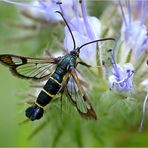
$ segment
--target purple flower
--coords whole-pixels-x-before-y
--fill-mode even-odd
[[[2,0],[2,1],[13,4],[17,6],[21,7],[25,9],[24,11],[27,13],[28,13],[34,17],[36,17],[46,21],[63,21],[61,17],[62,16],[56,15],[58,14],[54,12],[56,11],[60,11],[60,8],[58,4],[57,5],[58,0],[47,0],[49,1],[42,0],[38,0],[31,2],[26,3],[24,2],[14,2],[10,0]],[[62,4],[62,8],[67,11],[69,12],[68,15],[68,17],[72,17],[73,6],[73,2],[68,0],[65,0]]]
[[[143,2],[143,7],[141,9],[141,14],[139,18],[134,19],[132,14],[130,2],[129,0],[127,2],[126,0],[127,11],[129,13],[125,13],[125,10],[124,12],[123,7],[120,1],[119,0],[119,4],[122,14],[123,22],[121,31],[122,39],[127,43],[129,48],[133,50],[134,57],[136,58],[140,56],[146,50],[148,46],[147,35],[147,28],[144,23],[145,17],[144,17],[147,12],[148,14],[148,3],[144,2],[146,1],[141,1],[142,4]]]
[[[114,49],[110,51],[111,55],[110,61],[112,65],[112,68],[110,73],[111,73],[109,77],[109,82],[110,88],[115,90],[119,92],[123,91],[127,92],[132,90],[133,88],[133,80],[134,68],[132,64],[130,63],[123,64],[123,66],[120,66],[120,65],[116,63],[115,54],[116,44],[114,48]]]
[[[68,23],[74,36],[77,48],[84,44],[88,42],[92,41],[96,39],[99,39],[101,34],[101,24],[99,20],[96,17],[88,16],[87,15],[84,4],[84,1],[82,0],[81,6],[82,16],[81,18],[76,10],[78,10],[78,7],[76,1],[75,2],[74,8],[75,12],[75,17],[69,22]],[[90,64],[92,64],[96,63],[96,43],[83,47],[85,48],[82,48],[80,54],[80,58],[84,61]],[[65,32],[64,47],[69,51],[73,50],[74,47],[72,39],[69,31],[67,27],[65,27]],[[88,59],[89,56],[89,61]]]
[[[109,78],[109,80],[110,88],[116,89],[114,90],[118,91],[131,91],[133,88],[133,81],[132,83],[133,79],[132,81],[134,70],[134,68],[132,64],[128,63],[124,64],[123,66],[121,66],[117,64],[114,65],[113,63],[112,74]]]

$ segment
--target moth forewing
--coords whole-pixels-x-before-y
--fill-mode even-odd
[[[56,65],[58,62],[58,60],[53,58],[45,58],[47,59],[39,58],[34,58],[18,56],[14,55],[7,54],[3,55],[0,55],[0,62],[9,67],[11,72],[16,76],[20,77],[21,78],[36,80],[43,80],[47,78],[51,75],[53,70],[55,70]]]
[[[8,67],[12,66],[16,66],[21,64],[26,63],[26,60],[25,60],[21,57],[18,58],[17,56],[7,54],[5,55],[0,55],[0,62],[6,66],[10,66]]]
[[[12,66],[16,66],[24,64],[31,64],[29,63],[33,64],[37,64],[41,63],[39,64],[46,63],[53,63],[53,64],[57,63],[57,59],[55,58],[36,58],[26,57],[20,56],[9,54],[4,54],[0,55],[0,62],[9,66],[11,66],[12,63]]]

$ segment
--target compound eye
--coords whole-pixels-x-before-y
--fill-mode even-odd
[[[69,52],[73,55],[75,55],[77,53],[74,51]]]

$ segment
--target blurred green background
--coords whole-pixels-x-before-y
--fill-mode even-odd
[[[1,117],[0,126],[0,147],[9,146],[73,146],[91,146],[89,147],[99,146],[148,146],[148,126],[145,124],[148,123],[148,116],[147,116],[144,124],[146,129],[141,133],[138,132],[138,128],[141,117],[141,106],[138,106],[136,101],[133,101],[132,98],[128,98],[128,100],[124,100],[122,96],[118,95],[106,90],[106,85],[98,78],[94,79],[99,85],[99,90],[94,87],[90,94],[92,103],[98,116],[98,121],[89,121],[81,118],[68,101],[64,101],[63,106],[63,112],[61,115],[60,102],[61,101],[52,103],[47,110],[47,114],[40,121],[34,122],[29,122],[20,125],[19,123],[25,119],[24,111],[28,105],[17,105],[24,97],[30,89],[29,84],[26,80],[22,80],[12,76],[8,69],[2,65],[0,65],[0,119]],[[24,20],[15,6],[0,2],[0,54],[8,53],[27,56],[41,56],[44,48],[48,47],[55,48],[52,44],[53,36],[51,36],[52,30],[45,28],[41,28],[36,31],[32,30],[24,30],[18,27],[12,26],[12,21],[16,21],[21,24]],[[98,17],[107,5],[103,1],[96,4],[92,4],[93,9],[89,12]],[[145,94],[141,94],[138,99],[143,99]],[[23,36],[28,36],[25,40],[21,39]],[[19,40],[15,38],[19,38]]]

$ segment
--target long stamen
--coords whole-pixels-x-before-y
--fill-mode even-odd
[[[34,7],[32,5],[31,5],[27,3],[14,2],[13,2],[9,0],[3,0],[1,1],[6,2],[17,6],[26,7]],[[34,6],[35,7],[36,7],[38,6]]]
[[[115,44],[113,50],[109,51],[111,52],[111,56],[112,60],[111,58],[111,63],[113,67],[113,68],[116,72],[116,75],[115,73],[116,77],[118,77],[119,79],[120,76],[116,62],[115,56],[116,58],[116,52],[115,51],[117,47],[118,40],[115,40]],[[119,36],[120,38],[120,33]]]
[[[93,41],[94,37],[94,36],[90,28],[90,25],[89,25],[86,13],[85,5],[83,0],[79,3],[81,3],[81,7],[83,19],[85,24],[86,24],[85,27],[88,35]]]
[[[62,2],[58,1],[57,2],[56,4],[58,4],[61,12],[63,15],[64,16],[65,16],[62,6],[61,7]],[[66,20],[66,19],[65,18],[65,20]]]
[[[127,5],[129,19],[129,23],[131,23],[131,13],[130,0],[126,0],[126,7]]]
[[[146,1],[142,1],[141,4],[141,25],[145,23],[144,22],[146,15],[145,14],[147,13],[147,9],[148,9],[146,2],[147,3]]]
[[[73,25],[71,26],[75,28],[76,31],[77,29],[79,33],[80,32],[82,35],[83,33],[83,28],[81,27],[83,27],[80,23],[79,9],[78,6],[78,0],[73,0],[73,8],[75,16],[77,22],[77,26],[80,26],[78,27],[77,27],[71,23],[70,25]]]
[[[122,82],[127,82],[129,79],[134,73],[134,71],[131,72],[133,73],[129,73],[129,74],[125,80]]]
[[[125,25],[126,26],[127,26],[127,22],[125,16],[122,5],[120,0],[118,1],[119,3],[119,5],[121,9],[122,17],[124,21]]]
[[[73,8],[76,18],[80,17],[79,16],[79,14],[78,11],[79,13],[78,9],[78,5],[77,7],[78,3],[77,0],[73,0]]]

